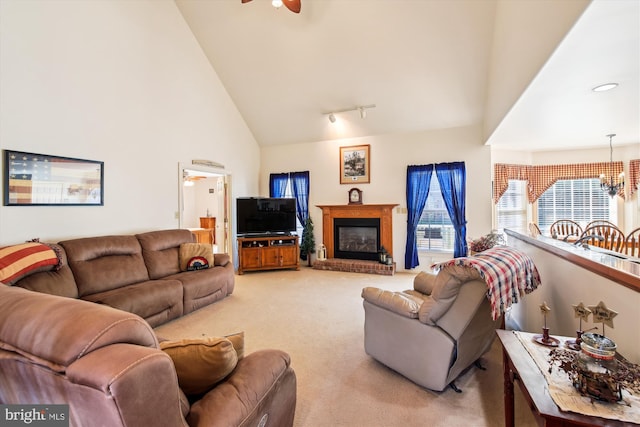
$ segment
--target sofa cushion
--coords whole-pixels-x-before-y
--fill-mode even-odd
[[[418,318],[418,313],[423,301],[419,298],[410,294],[402,292],[393,292],[373,287],[365,287],[362,292],[362,298],[367,301],[376,305],[387,309],[403,316],[410,318]]]
[[[149,277],[142,255],[142,250],[135,236],[121,235],[117,236],[106,236],[85,238],[63,241],[59,243],[66,252],[69,265],[73,272],[80,297],[110,290],[136,283],[147,281]]]
[[[88,301],[105,305],[139,315],[154,327],[183,315],[183,286],[178,280],[153,280],[138,283],[82,297]]]
[[[439,318],[448,311],[458,295],[460,288],[466,282],[474,280],[482,280],[478,271],[470,267],[452,265],[441,269],[435,280],[430,298],[426,299],[420,308],[418,317],[421,322],[427,324],[436,324]]]
[[[157,339],[150,325],[134,314],[80,300],[39,293],[16,287],[0,286],[0,348],[9,351],[18,352],[34,361],[57,371],[62,371],[73,362],[96,349],[122,342],[157,348]],[[35,317],[34,313],[45,313]],[[91,319],[90,323],[83,320]]]
[[[253,352],[239,362],[233,375],[210,391],[201,399],[193,404],[186,420],[190,426],[255,426],[264,425],[273,427],[293,425],[296,400],[296,377],[290,365],[291,359],[289,355],[279,350],[266,349]]]
[[[14,283],[14,285],[27,289],[38,292],[72,298],[78,298],[78,291],[73,274],[68,264],[65,250],[59,244],[47,244],[54,249],[60,260],[59,265],[52,269],[47,271],[39,271],[22,278]]]
[[[214,265],[217,266],[225,266],[230,262],[230,258],[229,254],[223,253],[217,253],[215,254],[214,255]]]
[[[214,263],[214,258],[212,245],[208,244],[194,243],[181,243],[179,253],[180,271],[193,271],[213,267]]]
[[[17,281],[31,274],[41,271],[50,271],[56,269],[60,263],[60,258],[54,249],[49,245],[37,242],[29,242],[0,248],[0,282],[7,284],[13,284]]]
[[[182,243],[191,243],[195,242],[195,238],[189,230],[183,229],[174,229],[170,230],[161,230],[138,234],[136,236],[142,248],[144,259],[150,278],[153,279],[163,278],[180,272],[179,253],[179,248]]]
[[[233,291],[235,276],[233,264],[229,263],[224,267],[216,267],[203,270],[182,272],[168,276],[164,279],[178,280],[182,283],[183,289],[183,300],[184,314],[190,313],[225,297]]]
[[[232,342],[228,339],[220,337],[213,337],[201,339],[185,339],[177,341],[164,341],[160,343],[160,348],[168,354],[173,360],[176,370],[180,387],[187,395],[200,394],[206,392],[230,374],[236,366],[238,359],[237,353]]]
[[[224,338],[228,339],[232,344],[236,352],[238,361],[240,361],[244,356],[244,331],[242,331],[237,333],[229,335],[224,336]]]
[[[72,298],[78,298],[78,291],[73,274],[69,266],[65,264],[59,270],[45,271],[35,273],[23,278],[14,284],[16,286],[21,287],[32,291]]]
[[[431,295],[434,287],[437,275],[421,271],[416,276],[413,283],[414,287],[414,290],[426,295]]]

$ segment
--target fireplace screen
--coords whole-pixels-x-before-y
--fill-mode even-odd
[[[370,227],[339,227],[339,250],[343,251],[360,252],[377,253],[377,232],[376,228]]]
[[[340,258],[372,260],[376,260],[378,256],[380,233],[379,219],[367,218],[350,218],[348,219],[335,219],[334,225],[335,257]]]

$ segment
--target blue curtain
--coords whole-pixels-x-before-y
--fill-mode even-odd
[[[455,162],[451,163],[443,163],[435,165],[436,172],[442,195],[445,204],[455,231],[454,254],[454,258],[467,256],[466,228],[465,203],[466,174],[464,162]]]
[[[304,226],[309,215],[308,205],[309,195],[309,171],[304,171],[302,172],[294,172],[290,173],[290,176],[292,183],[293,194],[296,199],[297,215],[299,221]]]
[[[408,166],[407,173],[406,194],[408,211],[407,228],[407,236],[405,254],[405,269],[410,269],[419,265],[418,256],[416,234],[418,223],[425,206],[428,195],[433,169],[433,164],[428,165]]]
[[[289,173],[279,173],[277,174],[270,174],[269,189],[269,193],[270,197],[285,197],[286,188],[289,178]]]
[[[297,219],[304,228],[309,217],[309,192],[310,186],[309,171],[302,172],[298,172],[270,174],[270,180],[269,185],[270,197],[286,197],[286,190],[289,180],[291,180],[291,186],[296,202]],[[307,255],[301,253],[299,258],[306,260]],[[304,241],[304,233],[303,235],[301,245]]]

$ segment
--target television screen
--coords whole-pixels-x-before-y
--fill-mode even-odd
[[[295,198],[238,198],[236,206],[237,232],[238,235],[256,234],[276,234],[296,232],[296,203]]]

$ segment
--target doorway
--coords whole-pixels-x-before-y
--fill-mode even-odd
[[[231,174],[221,168],[189,164],[179,164],[179,208],[178,212],[179,228],[189,229],[197,233],[210,233],[213,246],[214,253],[228,253],[231,257],[230,238],[230,223],[229,219]]]

